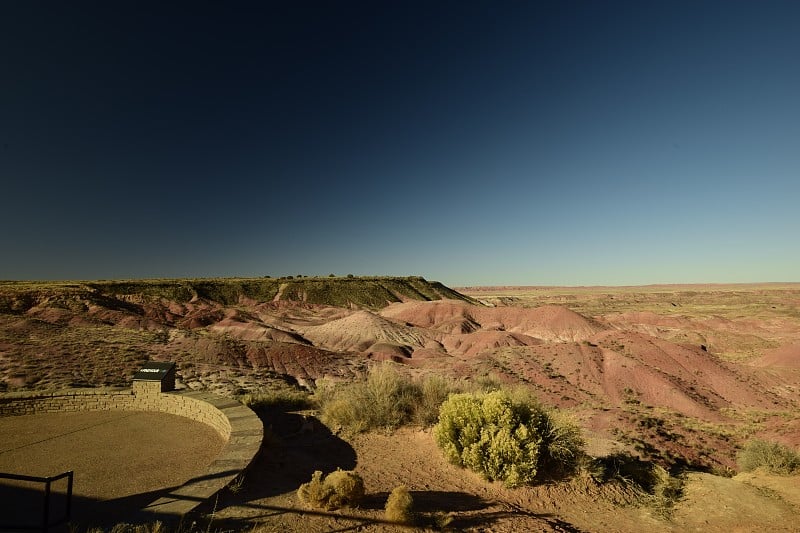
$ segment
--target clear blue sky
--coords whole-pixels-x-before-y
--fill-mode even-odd
[[[0,2],[0,225],[0,279],[96,279],[157,277],[364,274],[420,275],[449,284],[556,284],[563,285],[716,282],[800,281],[800,3],[795,1],[471,2],[17,2]]]

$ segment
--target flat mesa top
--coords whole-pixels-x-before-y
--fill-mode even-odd
[[[148,381],[160,381],[175,367],[175,363],[169,362],[150,362],[143,367],[133,376],[133,380]]]

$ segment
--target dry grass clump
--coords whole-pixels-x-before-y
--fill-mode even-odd
[[[541,474],[552,478],[556,478],[573,475],[583,466],[585,454],[584,449],[585,443],[581,428],[570,414],[563,411],[552,409],[544,412],[544,416],[540,418],[540,430],[542,437],[539,468]]]
[[[365,380],[331,386],[324,384],[317,397],[321,407],[321,419],[328,425],[339,426],[355,433],[382,428],[396,428],[411,419],[417,394],[410,381],[401,375],[388,364],[371,367]]]
[[[438,420],[440,408],[443,402],[447,400],[448,396],[456,390],[457,386],[450,380],[435,374],[430,374],[423,377],[417,384],[419,391],[419,398],[414,408],[414,421],[424,426],[429,426],[435,424]]]
[[[305,505],[316,508],[328,510],[333,510],[345,507],[354,507],[363,499],[365,492],[363,480],[359,475],[352,471],[345,471],[338,469],[323,478],[321,471],[315,471],[310,481],[300,486],[297,492],[299,498]]]
[[[785,445],[775,442],[771,442],[758,439],[754,439],[747,443],[737,456],[737,463],[741,471],[747,472],[762,468],[773,474],[784,475],[792,475],[800,472],[800,453]]]
[[[554,477],[574,473],[581,464],[584,443],[578,427],[564,417],[554,415],[529,399],[501,390],[490,392],[453,394],[441,405],[439,422],[434,428],[434,438],[450,462],[470,469],[490,480],[500,480],[510,487],[533,482],[538,477]]]
[[[385,508],[385,516],[388,521],[406,524],[411,524],[414,518],[412,509],[413,507],[413,498],[406,486],[397,486],[389,495]]]
[[[657,464],[652,467],[652,477],[654,481],[651,492],[650,504],[657,515],[667,518],[671,516],[675,504],[683,495],[685,480],[682,476],[673,476],[665,469]]]
[[[638,492],[642,503],[650,507],[655,514],[663,518],[670,518],[675,504],[683,497],[685,477],[679,474],[673,474],[661,466],[624,453],[593,460],[587,459],[583,469],[595,482],[602,483],[613,481],[620,482]]]
[[[169,529],[160,521],[156,521],[151,523],[134,525],[126,523],[119,523],[114,525],[107,533],[169,533]],[[102,528],[92,528],[87,530],[87,533],[105,533]],[[191,533],[191,529],[187,530],[180,528],[176,533]]]
[[[271,410],[290,411],[308,409],[313,407],[313,402],[308,392],[302,390],[287,388],[277,388],[275,389],[267,390],[246,394],[240,397],[240,401],[245,405],[256,411]]]
[[[342,384],[320,383],[313,397],[321,408],[321,418],[326,424],[343,428],[350,432],[355,433],[376,429],[393,429],[403,425],[415,423],[423,425],[430,425],[436,422],[441,404],[455,388],[451,382],[437,375],[429,375],[419,379],[413,379],[400,373],[394,363],[387,362],[370,368],[364,380]]]

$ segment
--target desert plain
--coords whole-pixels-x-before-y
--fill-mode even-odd
[[[257,411],[268,431],[262,451],[241,482],[206,505],[207,527],[215,531],[391,531],[408,529],[383,520],[383,505],[391,489],[406,484],[414,498],[418,529],[469,531],[794,531],[800,529],[800,477],[740,471],[736,454],[752,439],[763,439],[797,449],[800,445],[800,283],[618,287],[448,287],[419,278],[298,278],[183,280],[0,283],[0,393],[80,387],[128,386],[133,373],[148,360],[177,362],[179,388],[201,389],[238,399],[274,391],[313,392],[319,383],[361,380],[371,366],[389,364],[411,377],[435,374],[457,381],[487,381],[529,388],[541,403],[567,413],[581,426],[587,453],[596,459],[626,457],[662,467],[680,481],[678,496],[666,506],[623,476],[603,483],[586,474],[513,489],[447,463],[434,442],[430,427],[414,426],[352,434],[324,424],[314,410],[264,409]],[[368,496],[358,508],[333,511],[307,509],[295,493],[316,469],[328,472],[336,469],[355,470],[364,480]]]

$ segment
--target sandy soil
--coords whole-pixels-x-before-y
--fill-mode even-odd
[[[275,435],[255,466],[248,474],[240,491],[226,496],[216,504],[215,518],[217,526],[223,528],[241,528],[245,524],[256,524],[259,531],[365,531],[388,532],[408,529],[385,521],[383,510],[389,491],[403,484],[411,491],[417,516],[416,528],[428,530],[518,532],[535,531],[601,531],[605,532],[674,531],[794,531],[800,517],[800,479],[774,476],[758,473],[727,478],[697,473],[687,476],[686,495],[666,518],[645,496],[623,483],[597,484],[585,477],[541,486],[509,489],[498,483],[487,482],[471,472],[447,464],[434,444],[430,431],[406,428],[390,434],[370,433],[346,441],[330,433],[318,422],[313,433],[298,432],[303,422],[300,415],[287,414],[275,419]],[[367,496],[360,508],[328,511],[310,510],[300,502],[295,491],[317,469],[328,472],[338,468],[355,470],[365,481]]]

